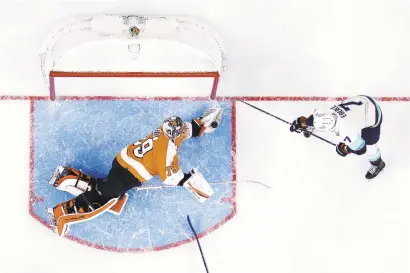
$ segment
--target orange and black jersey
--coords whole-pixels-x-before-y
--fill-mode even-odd
[[[129,145],[120,151],[116,158],[120,165],[130,171],[139,181],[144,182],[148,181],[153,177],[159,175],[162,181],[167,184],[176,185],[184,178],[184,174],[180,169],[178,159],[178,155],[177,151],[183,140],[201,135],[201,124],[199,118],[189,123],[185,122],[184,126],[183,133],[173,141],[168,138],[164,133],[161,128],[156,129],[150,134],[139,141]]]

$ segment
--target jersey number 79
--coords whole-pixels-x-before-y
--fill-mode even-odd
[[[142,158],[143,158],[146,153],[151,151],[153,149],[154,145],[153,141],[158,139],[159,137],[159,131],[155,130],[151,135],[133,144],[135,147],[133,151],[134,156],[141,159]]]

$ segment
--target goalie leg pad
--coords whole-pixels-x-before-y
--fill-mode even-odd
[[[52,176],[49,182],[51,184],[58,189],[64,191],[68,192],[75,196],[77,196],[83,193],[91,190],[95,188],[98,181],[99,180],[78,170],[77,169],[65,166],[57,166],[57,167]]]
[[[182,185],[197,198],[199,202],[203,203],[204,202],[210,197],[214,194],[214,191],[207,181],[203,176],[197,169],[193,169],[191,172],[192,174],[190,178]]]
[[[67,234],[69,230],[70,225],[90,220],[98,216],[108,210],[118,202],[118,198],[112,198],[108,199],[100,195],[96,192],[92,191],[93,192],[87,192],[73,199],[59,204],[52,209],[48,209],[50,222],[55,232],[60,236],[63,236]]]
[[[107,211],[115,215],[120,215],[122,212],[125,206],[129,196],[128,195],[126,192],[125,194],[121,196],[118,200],[118,201]]]

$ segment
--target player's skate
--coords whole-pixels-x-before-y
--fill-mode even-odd
[[[366,179],[372,179],[378,175],[385,167],[385,163],[381,158],[378,163],[377,161],[370,164],[372,164],[370,168],[366,174]]]

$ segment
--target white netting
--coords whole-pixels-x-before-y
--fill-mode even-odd
[[[216,33],[207,26],[195,19],[186,17],[167,17],[124,15],[99,15],[91,17],[76,18],[59,25],[52,30],[45,39],[41,52],[41,67],[44,77],[47,83],[50,71],[52,71],[59,59],[69,50],[79,45],[89,42],[112,38],[128,39],[136,41],[140,39],[165,39],[187,44],[205,53],[212,61],[215,66],[215,71],[218,71],[221,76],[225,70],[227,62],[222,42]],[[138,27],[140,31],[138,35],[131,35],[130,28],[134,26]]]

